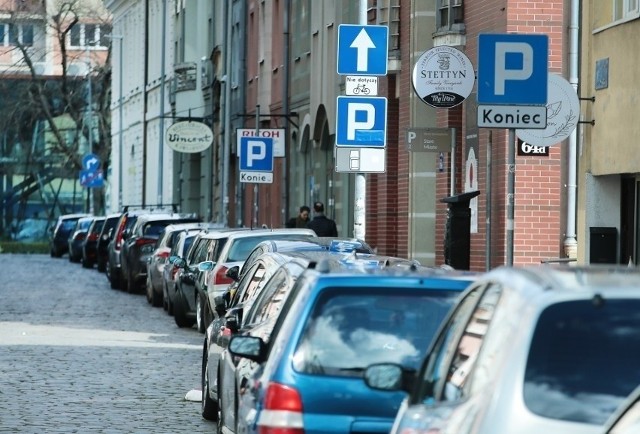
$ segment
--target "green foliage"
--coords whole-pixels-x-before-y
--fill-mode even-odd
[[[13,241],[0,241],[0,253],[44,254],[48,254],[50,250],[49,242],[30,242],[26,243]]]

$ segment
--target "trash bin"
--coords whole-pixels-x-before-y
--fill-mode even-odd
[[[589,262],[592,264],[617,264],[617,227],[590,227],[590,255]]]
[[[456,269],[463,270],[470,270],[470,236],[471,210],[469,206],[471,200],[479,195],[481,191],[473,191],[443,198],[441,202],[448,204],[447,220],[446,221],[444,251],[445,263]]]

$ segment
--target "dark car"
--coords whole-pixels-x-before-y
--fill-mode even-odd
[[[178,282],[179,274],[182,270],[175,261],[185,259],[193,242],[202,229],[191,229],[189,230],[181,231],[178,235],[176,240],[169,254],[168,264],[163,269],[163,306],[169,315],[174,315],[174,310],[173,306],[175,301],[177,290],[176,286]]]
[[[402,269],[396,266],[380,266],[395,262],[383,257],[375,267],[372,256],[361,263],[340,261],[340,267],[329,267],[321,263],[304,271],[290,289],[276,289],[269,298],[266,284],[262,293],[266,298],[256,300],[246,320],[248,335],[234,335],[220,361],[221,425],[243,433],[262,432],[279,429],[321,432],[329,425],[333,433],[388,433],[405,394],[401,392],[374,391],[367,387],[362,378],[365,368],[373,363],[394,362],[410,370],[418,370],[421,361],[441,323],[464,289],[476,279],[473,275],[442,270],[413,267]]]
[[[171,224],[165,227],[161,233],[154,247],[153,253],[148,257],[147,276],[145,289],[147,301],[154,306],[158,307],[164,304],[163,278],[164,274],[164,269],[168,264],[171,250],[178,238],[179,232],[191,230],[197,231],[209,228],[213,229],[220,226],[213,223],[193,223],[187,223]]]
[[[201,220],[192,214],[166,213],[149,213],[144,215],[139,216],[136,222],[131,229],[123,234],[124,241],[122,246],[121,257],[121,269],[123,278],[123,286],[126,291],[133,293],[141,289],[143,283],[146,282],[148,259],[153,252],[156,243],[160,235],[166,226],[171,224],[190,223],[197,223]]]
[[[97,243],[97,256],[96,261],[98,272],[105,272],[106,270],[108,259],[108,247],[109,243],[113,237],[114,231],[120,217],[122,213],[115,213],[107,216],[101,231]]]
[[[52,231],[52,234],[50,242],[50,253],[51,257],[61,257],[63,254],[68,253],[68,240],[77,223],[78,219],[89,216],[86,214],[67,214],[59,216],[59,217]]]
[[[129,232],[137,220],[138,216],[153,212],[148,209],[130,209],[125,207],[123,212],[120,216],[114,229],[112,237],[108,245],[107,252],[106,275],[112,289],[118,289],[122,286],[123,278],[121,263],[121,251],[124,239],[124,234]]]
[[[106,219],[105,217],[95,217],[88,229],[86,238],[82,246],[82,252],[81,263],[84,268],[92,268],[97,260],[97,246],[100,234]]]
[[[82,247],[87,236],[88,230],[94,218],[91,215],[86,217],[82,217],[76,221],[76,224],[68,239],[69,262],[80,262],[82,257]]]

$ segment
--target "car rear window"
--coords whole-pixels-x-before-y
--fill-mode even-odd
[[[60,230],[66,232],[68,232],[74,229],[77,224],[78,220],[79,219],[69,219],[61,221]]]
[[[547,418],[602,425],[612,413],[640,382],[640,364],[637,357],[640,346],[640,300],[610,300],[597,297],[592,300],[562,302],[549,307],[540,315],[532,340],[525,373],[524,398],[526,406],[534,413]]]
[[[366,288],[336,288],[325,292],[317,301],[307,322],[294,357],[294,369],[300,372],[320,375],[361,376],[365,368],[371,364],[385,362],[399,363],[409,368],[417,369],[421,360],[440,324],[460,293],[453,291],[420,291],[397,288],[370,289]]]
[[[282,234],[272,233],[268,235],[252,237],[245,237],[236,239],[232,241],[232,245],[230,246],[228,255],[227,262],[238,262],[245,261],[256,246],[263,241],[277,239],[304,239],[306,234]],[[315,235],[308,235],[308,237],[312,237]]]

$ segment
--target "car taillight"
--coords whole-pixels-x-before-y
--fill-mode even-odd
[[[160,249],[156,250],[155,255],[158,258],[167,259],[169,256],[170,251],[169,250],[161,249],[163,250]]]
[[[217,271],[215,274],[213,284],[216,285],[226,284],[229,285],[234,281],[226,275],[228,268],[224,266],[221,266]]]
[[[155,242],[157,240],[145,238],[139,238],[135,241],[135,245],[138,246],[144,246]]]
[[[96,233],[91,233],[88,237],[88,241],[97,241],[98,239],[98,234]]]
[[[294,388],[273,382],[268,385],[265,397],[264,408],[261,412],[257,424],[259,434],[304,434],[304,429],[302,411],[303,411],[300,393]]]
[[[80,233],[76,234],[75,238],[76,240],[81,241],[85,239],[86,235],[85,233]]]
[[[118,232],[116,236],[115,247],[116,251],[121,249],[123,234],[125,226],[126,220],[126,216],[118,229]]]

